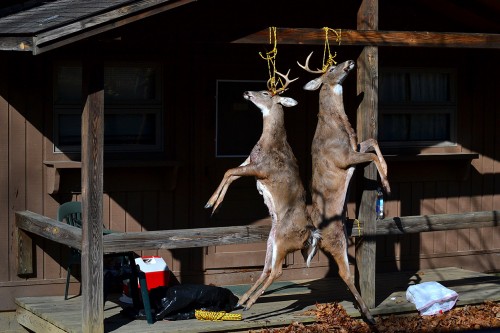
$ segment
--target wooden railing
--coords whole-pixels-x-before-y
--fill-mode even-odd
[[[220,245],[266,242],[271,226],[251,226],[218,227],[138,232],[114,233],[103,236],[103,253],[111,253],[157,249],[172,249],[202,247]],[[467,213],[396,217],[383,219],[376,222],[376,231],[374,235],[363,233],[363,221],[348,220],[348,235],[353,237],[364,236],[378,236],[473,228],[500,226],[500,211],[481,211]],[[16,222],[18,230],[18,274],[33,274],[33,246],[31,236],[33,234],[81,250],[82,238],[81,229],[67,225],[56,220],[28,211],[16,212]]]

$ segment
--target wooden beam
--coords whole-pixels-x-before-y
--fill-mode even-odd
[[[377,236],[398,235],[414,233],[463,229],[474,228],[493,227],[500,226],[500,211],[480,211],[476,212],[449,214],[444,214],[400,217],[395,217],[378,220],[374,231],[366,230],[364,221],[358,221],[350,220],[347,227],[349,236]]]
[[[81,147],[82,163],[82,244],[81,248],[82,296],[82,333],[96,333],[104,331],[103,271],[103,247],[102,243],[103,227],[103,167],[104,133],[104,71],[103,63],[92,56],[87,56],[83,63],[83,78],[82,83],[83,95],[86,99],[82,115]]]
[[[378,120],[378,48],[374,46],[365,46],[357,60],[357,95],[363,97],[357,111],[357,121],[356,130],[359,142],[372,138],[377,140]],[[358,239],[355,249],[355,254],[357,269],[359,276],[359,285],[361,296],[369,308],[375,308],[375,282],[376,260],[376,238],[366,235]],[[364,177],[361,181],[361,200],[359,204],[358,219],[364,222],[365,230],[372,234],[376,227],[376,219],[375,204],[377,193],[377,170],[373,162],[364,167],[363,173]],[[374,30],[378,29],[378,0],[363,0],[358,11],[357,20],[357,28]]]
[[[1,37],[0,40],[0,50],[5,51],[33,51],[32,38],[30,37],[26,37],[22,36],[20,37]]]
[[[114,253],[123,252],[125,248],[128,251],[134,251],[164,249],[172,249],[215,246],[233,244],[244,244],[251,243],[266,242],[270,231],[270,226],[232,226],[230,227],[222,227],[191,229],[155,231],[143,232],[113,233],[104,236],[104,249],[106,253]]]
[[[270,226],[235,226],[231,227],[220,227],[189,229],[167,230],[108,234],[103,237],[103,253],[113,253],[157,249],[171,249],[201,247],[219,245],[257,243],[266,241],[270,230]],[[443,214],[386,218],[381,220],[377,220],[375,231],[371,233],[366,230],[364,221],[347,220],[347,232],[349,237],[398,235],[414,233],[500,226],[500,211],[479,211],[475,212],[452,214]],[[78,249],[81,242],[81,229],[66,224],[30,211],[16,212],[16,222],[18,228],[58,243],[64,244]]]
[[[42,215],[29,211],[16,212],[16,227],[27,232],[38,235],[46,239],[69,246],[76,249],[81,249],[81,245],[82,233],[81,229],[74,227]]]
[[[342,30],[341,31],[341,45],[356,46],[381,46],[404,47],[430,47],[453,48],[475,48],[496,49],[500,49],[500,34],[470,33],[448,32],[444,33],[438,32],[400,31]],[[324,45],[325,39],[325,33],[323,29],[303,28],[277,28],[277,44],[315,45]],[[253,44],[269,44],[269,30],[265,29],[258,32],[236,40],[232,43]],[[331,41],[335,40],[336,36],[331,34]]]
[[[112,253],[131,252],[145,250],[190,248],[234,244],[243,244],[263,242],[267,240],[270,230],[270,225],[261,225],[257,226],[239,226],[204,228],[169,230],[121,233],[119,232],[108,234],[103,237],[103,253]],[[81,249],[82,234],[81,229],[29,211],[16,212],[17,228],[28,232],[77,249]]]

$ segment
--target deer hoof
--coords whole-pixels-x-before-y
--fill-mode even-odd
[[[366,319],[369,325],[374,326],[376,325],[376,323],[375,319],[371,316],[369,317],[366,318]]]
[[[242,306],[244,305],[237,304],[233,307],[233,310],[237,310],[245,308]]]

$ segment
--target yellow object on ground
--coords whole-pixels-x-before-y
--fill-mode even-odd
[[[237,314],[227,313],[224,311],[211,311],[199,310],[195,310],[195,315],[196,319],[200,320],[221,321],[235,321],[242,320],[242,316],[241,314]]]

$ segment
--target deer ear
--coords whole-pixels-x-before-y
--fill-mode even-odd
[[[303,89],[313,91],[311,90],[316,90],[320,87],[322,83],[320,79],[321,78],[318,78],[310,81],[305,85],[304,85]]]
[[[281,97],[280,100],[280,104],[284,105],[282,106],[290,107],[294,106],[298,104],[298,102],[292,98],[288,97]]]

